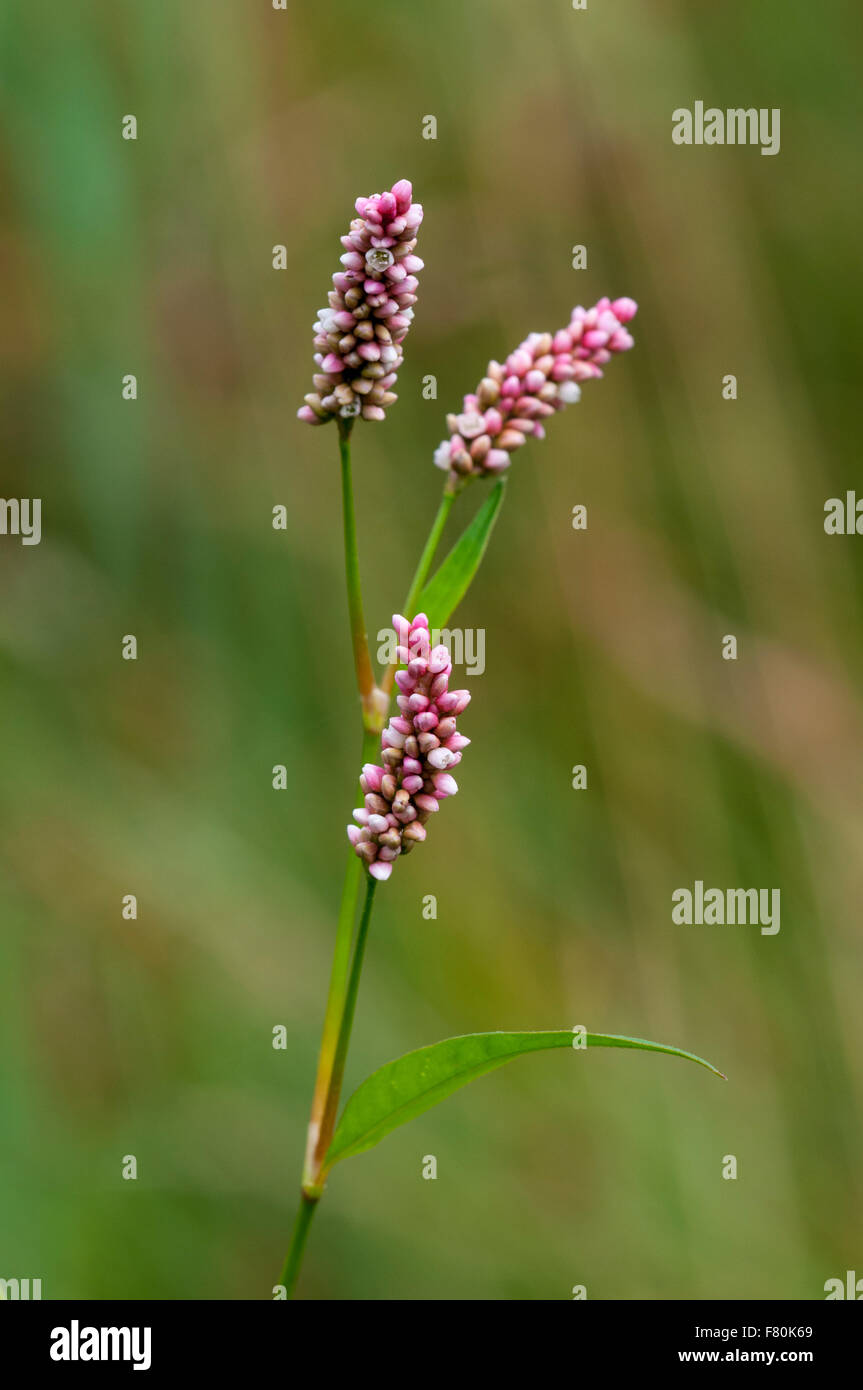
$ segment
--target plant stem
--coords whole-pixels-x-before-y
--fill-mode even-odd
[[[348,865],[338,935],[314,1099],[300,1203],[281,1279],[290,1298],[300,1270],[308,1231],[317,1204],[323,1192],[323,1165],[333,1132],[355,1011],[376,884],[376,880],[367,875],[366,896],[346,985],[347,962],[344,956],[344,924],[348,922],[352,928],[357,895],[353,885],[352,865]],[[353,862],[361,873],[363,867],[359,859],[352,854]],[[351,905],[349,917],[346,908],[347,902]],[[333,1020],[337,1023],[333,1038]],[[346,942],[350,949],[350,935]]]
[[[381,703],[375,682],[368,644],[361,589],[353,496],[350,442],[350,433],[353,421],[340,419],[338,427],[342,485],[342,503],[346,581],[351,634],[357,683],[362,704],[364,729],[378,731],[382,726],[380,710]]]
[[[306,1155],[303,1176],[303,1191],[311,1193],[317,1184],[316,1158],[322,1123],[327,1106],[338,1039],[348,984],[354,924],[363,866],[351,849],[346,867],[319,1057],[317,1074],[309,1121]]]
[[[410,622],[415,615],[415,609],[431,568],[438,546],[456,494],[447,488],[444,492],[407,595],[403,610],[404,615]],[[387,695],[391,692],[397,665],[395,662],[390,665],[381,682],[381,688]]]
[[[353,953],[350,975],[336,1047],[329,1092],[320,1133],[317,1156],[319,1165],[323,1166],[335,1126],[335,1119],[353,1023],[368,932],[377,880],[367,874],[366,895]]]
[[[442,497],[411,584],[405,604],[405,616],[412,617],[414,607],[424,586],[455,497],[453,493],[445,491]]]
[[[334,1068],[348,992],[354,925],[363,876],[362,863],[351,848],[348,852],[318,1064],[317,1075],[310,1116],[302,1189],[310,1194],[318,1187],[320,1151],[325,1114],[338,1102],[338,1090],[331,1102]],[[377,735],[367,732],[363,735],[362,762],[374,761],[377,749]]]
[[[291,1242],[279,1282],[286,1287],[287,1298],[291,1298],[299,1274],[310,1224],[317,1206],[317,1199],[311,1199],[302,1194],[292,1234]]]
[[[310,1116],[300,1204],[281,1281],[290,1296],[299,1272],[309,1225],[322,1192],[321,1167],[333,1129],[358,990],[360,973],[371,908],[371,892],[367,891],[366,904],[351,965],[354,922],[363,876],[363,865],[351,849],[348,853],[315,1086]],[[378,736],[366,730],[363,737],[362,762],[374,761],[378,746]]]

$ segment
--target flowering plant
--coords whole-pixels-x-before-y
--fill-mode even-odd
[[[386,192],[358,200],[328,302],[314,323],[316,373],[298,417],[314,426],[336,421],[341,464],[345,563],[349,617],[363,728],[362,801],[346,831],[350,844],[302,1176],[300,1204],[282,1277],[285,1296],[293,1295],[311,1222],[333,1165],[368,1148],[469,1081],[524,1053],[555,1048],[629,1048],[676,1055],[723,1074],[693,1053],[642,1039],[575,1029],[471,1034],[426,1046],[384,1065],[361,1084],[336,1119],[376,887],[390,878],[396,863],[426,839],[428,821],[459,788],[452,773],[470,742],[456,725],[470,698],[468,691],[449,689],[452,663],[446,646],[431,647],[431,631],[444,625],[466,592],[480,564],[501,505],[513,454],[529,440],[543,440],[545,419],[580,399],[582,382],[602,377],[605,364],[634,345],[627,326],[638,310],[632,298],[602,299],[590,309],[574,308],[567,326],[554,333],[531,333],[502,363],[491,361],[475,392],[464,397],[462,412],[447,416],[448,436],[434,453],[434,463],[446,473],[442,497],[404,604],[404,616],[395,614],[396,658],[376,680],[369,650],[363,607],[353,502],[350,442],[355,421],[381,421],[398,397],[392,389],[403,360],[402,347],[413,319],[422,262],[414,253],[424,209],[412,200],[412,184],[403,179]],[[471,482],[481,478],[495,478],[492,491],[433,577],[431,568],[454,501]],[[388,717],[394,684],[398,712]]]

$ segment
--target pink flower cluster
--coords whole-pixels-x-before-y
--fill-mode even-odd
[[[448,649],[443,645],[431,648],[427,616],[421,613],[410,622],[398,614],[392,618],[398,641],[397,655],[404,668],[396,673],[400,714],[391,718],[382,735],[382,765],[364,764],[360,779],[365,805],[352,813],[357,824],[347,826],[347,834],[358,856],[365,861],[370,874],[381,881],[390,877],[394,860],[426,838],[425,821],[438,810],[440,801],[457,793],[458,787],[449,770],[457,765],[470,740],[456,731],[456,718],[470,702],[469,691],[448,689],[452,666]]]
[[[341,238],[346,253],[341,257],[342,271],[334,275],[327,308],[320,310],[314,326],[315,361],[319,370],[313,377],[314,391],[306,395],[297,417],[315,426],[338,416],[348,418],[360,415],[367,420],[383,420],[386,408],[398,399],[392,388],[403,360],[401,345],[412,322],[418,282],[416,277],[424,263],[413,253],[423,213],[422,205],[412,202],[412,184],[401,179],[390,191],[355,200],[358,216],[352,220],[349,233]]]
[[[614,354],[632,348],[634,340],[624,326],[637,313],[637,305],[631,298],[602,299],[592,309],[574,308],[568,327],[555,333],[533,333],[501,364],[492,360],[475,393],[465,397],[463,413],[446,417],[451,436],[434,452],[435,465],[449,472],[453,487],[469,476],[499,474],[510,466],[512,453],[530,437],[544,439],[543,419],[580,398],[580,382],[603,375],[601,368]]]

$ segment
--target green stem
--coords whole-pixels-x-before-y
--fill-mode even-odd
[[[357,941],[352,970],[351,959],[356,911],[364,874],[362,861],[350,850],[347,860],[315,1086],[309,1122],[306,1156],[303,1172],[301,1201],[281,1282],[287,1286],[289,1298],[299,1272],[308,1228],[321,1192],[321,1167],[332,1132],[355,1007],[371,905],[369,893]],[[378,735],[366,731],[363,738],[362,763],[374,761],[378,746]]]
[[[323,1190],[325,1157],[333,1132],[355,1011],[376,885],[376,880],[368,875],[365,900],[346,986],[340,968],[338,989],[336,964],[342,962],[343,924],[349,921],[352,928],[356,894],[352,889],[353,878],[349,864],[343,896],[343,913],[340,917],[339,931],[316,1087],[309,1130],[309,1143],[301,1193],[301,1199],[281,1280],[290,1299],[300,1271],[309,1225]],[[334,1040],[330,1007],[337,998],[339,1014]],[[353,861],[362,872],[362,862],[352,854]],[[344,910],[347,901],[351,906],[350,918]]]
[[[314,1186],[317,1177],[315,1160],[322,1121],[327,1102],[340,1025],[348,983],[354,924],[362,874],[362,864],[353,851],[349,851],[342,893],[331,974],[319,1055],[317,1075],[310,1116],[306,1157],[303,1178],[304,1189]]]
[[[294,1225],[291,1241],[280,1280],[286,1289],[287,1297],[291,1298],[299,1274],[310,1224],[317,1206],[317,1200],[308,1198],[303,1193]]]
[[[349,987],[349,977],[356,911],[363,879],[363,863],[350,848],[348,852],[318,1064],[308,1130],[308,1138],[303,1177],[303,1190],[312,1193],[317,1189],[324,1134],[324,1118],[338,1100],[338,1088],[332,1102],[334,1067]],[[361,763],[375,761],[379,737],[367,731],[363,737]]]
[[[445,491],[443,495],[412,581],[405,604],[405,615],[411,620],[415,615],[413,610],[418,601],[428,576],[438,545],[455,498],[455,493]]]
[[[337,1042],[327,1107],[324,1114],[319,1144],[320,1162],[324,1163],[335,1126],[336,1113],[351,1035],[368,932],[377,881],[368,874],[365,901],[355,943],[346,997]]]
[[[404,615],[411,621],[416,615],[416,608],[431,567],[456,494],[447,488],[444,492],[407,595],[403,610]],[[397,663],[392,663],[385,674],[381,684],[381,688],[388,696],[392,689]]]
[[[380,707],[369,650],[362,598],[353,495],[350,443],[350,432],[353,420],[339,420],[339,447],[341,464],[343,524],[346,580],[350,626],[357,683],[363,709],[364,729],[377,731],[381,729]]]

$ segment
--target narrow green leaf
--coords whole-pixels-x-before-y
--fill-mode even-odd
[[[409,1121],[472,1080],[525,1053],[556,1048],[572,1048],[575,1040],[572,1030],[479,1033],[451,1038],[409,1053],[381,1067],[362,1083],[347,1102],[326,1158],[325,1169],[329,1170],[336,1162],[369,1149],[397,1127]],[[681,1057],[703,1066],[724,1079],[724,1074],[695,1054],[673,1047],[626,1036],[586,1033],[587,1047],[611,1047],[644,1050]]]
[[[429,617],[429,627],[439,629],[443,627],[468,590],[483,557],[504,496],[506,479],[501,477],[493,486],[490,494],[433,576],[422,591],[417,611],[424,611]]]

